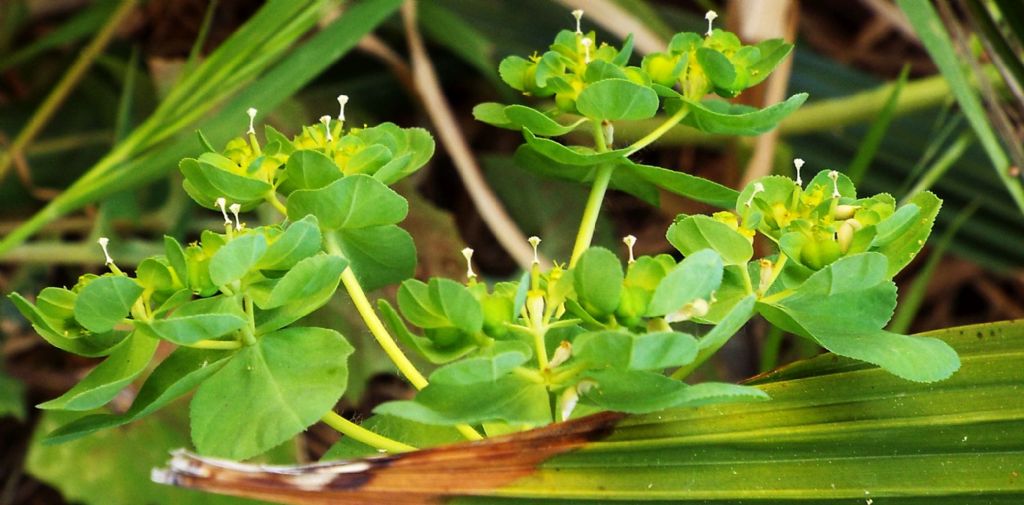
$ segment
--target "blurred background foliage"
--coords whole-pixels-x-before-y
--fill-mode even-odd
[[[894,322],[898,330],[921,331],[960,324],[1024,317],[1024,193],[1021,188],[1024,69],[1020,60],[1024,9],[1016,0],[958,0],[947,2],[860,0],[851,2],[607,0],[421,0],[414,17],[400,15],[401,0],[307,1],[183,0],[3,0],[0,4],[0,290],[33,293],[47,285],[70,285],[82,273],[100,271],[102,259],[95,237],[113,236],[113,254],[123,267],[159,250],[162,234],[193,241],[203,229],[219,227],[220,216],[192,205],[181,189],[176,160],[198,152],[197,127],[217,146],[246,129],[245,109],[254,105],[264,120],[287,134],[333,110],[337,93],[349,94],[349,124],[391,122],[429,127],[440,142],[434,161],[401,189],[413,207],[406,225],[419,247],[418,276],[462,276],[461,247],[474,246],[480,272],[491,281],[514,277],[528,250],[521,236],[540,235],[544,254],[555,260],[567,258],[586,193],[584,187],[540,178],[516,167],[511,155],[521,138],[473,121],[470,109],[479,102],[523,100],[500,83],[495,69],[500,58],[544,48],[558,29],[571,27],[570,9],[581,8],[601,39],[618,39],[635,32],[638,53],[656,49],[679,30],[702,31],[707,8],[719,11],[726,26],[749,41],[780,36],[797,42],[792,64],[749,95],[758,106],[795,92],[808,91],[812,99],[772,134],[741,140],[710,137],[679,129],[639,155],[644,162],[700,175],[734,187],[767,172],[791,175],[793,157],[804,158],[811,170],[838,169],[861,181],[867,193],[890,192],[898,199],[929,188],[946,201],[927,252],[900,276],[901,306]],[[163,460],[166,449],[188,444],[183,426],[184,409],[61,446],[41,446],[32,440],[57,422],[29,407],[65,391],[95,363],[48,348],[5,300],[0,305],[0,504],[237,503],[149,484],[148,467]],[[310,317],[345,333],[360,349],[351,361],[352,382],[341,409],[352,418],[364,418],[377,402],[411,395],[361,329],[344,296]],[[670,251],[663,232],[676,214],[711,210],[665,193],[658,209],[620,193],[608,199],[595,240],[614,249],[624,234],[637,235],[640,254]],[[702,374],[734,381],[819,351],[803,341],[769,331],[755,320]],[[335,439],[330,432],[316,428],[272,456],[275,461],[315,460]],[[631,129],[625,124],[616,134],[628,141]],[[123,408],[131,402],[130,390],[116,404]]]

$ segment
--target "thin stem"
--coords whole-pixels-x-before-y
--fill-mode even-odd
[[[264,199],[268,202],[279,212],[283,215],[287,217],[287,208],[279,199],[276,192],[273,190],[271,190]]]
[[[406,377],[416,389],[421,390],[427,386],[428,382],[404,353],[387,330],[373,309],[360,284],[350,267],[346,267],[341,276],[342,283],[367,327],[378,343],[396,366],[401,374]],[[337,240],[333,234],[328,233],[325,241],[328,254],[343,255]],[[484,438],[471,427],[466,425],[457,425],[457,429],[466,438],[470,440],[479,440]]]
[[[689,112],[689,107],[683,106],[674,114],[668,118],[660,125],[646,135],[629,146],[626,156],[631,155],[647,146],[657,140],[683,120]]]
[[[242,344],[238,341],[234,340],[202,340],[183,346],[186,347],[200,349],[225,350],[232,350],[241,348]]]
[[[590,246],[596,226],[602,203],[615,167],[615,164],[603,164],[598,167],[594,182],[585,207],[569,264],[569,268],[574,267],[579,258]],[[602,126],[600,122],[594,122],[592,134],[597,152],[604,152],[608,151]]]
[[[247,326],[242,329],[243,342],[247,345],[252,345],[256,344],[255,332],[254,303],[251,297],[246,294],[243,298],[243,302],[244,310],[248,318]]]
[[[403,443],[370,431],[365,428],[346,419],[331,410],[321,418],[324,423],[339,432],[357,441],[378,449],[393,453],[401,453],[415,451],[415,447]]]
[[[396,366],[402,375],[406,377],[414,387],[420,390],[426,387],[428,383],[426,379],[398,346],[372,308],[362,288],[350,267],[346,267],[342,274],[341,279],[355,306],[371,333],[388,356]]]

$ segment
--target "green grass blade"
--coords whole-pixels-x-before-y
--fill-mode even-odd
[[[965,71],[939,16],[930,2],[924,2],[916,0],[896,0],[899,6],[907,16],[931,57],[949,83],[952,92],[989,158],[999,177],[1020,209],[1024,212],[1024,190],[1019,179],[1015,178],[1008,173],[1009,159],[998,137],[990,124],[976,90],[971,86],[970,79]]]
[[[192,124],[173,120],[187,114],[198,116],[219,106],[218,114],[200,125],[214,144],[221,145],[231,137],[244,131],[244,111],[253,105],[268,112],[352,49],[362,36],[372,30],[398,8],[401,0],[368,0],[352,6],[336,21],[315,35],[255,81],[231,82],[218,91],[218,95],[201,104],[202,110],[173,108],[165,105],[171,94],[149,119],[59,196],[0,241],[0,256],[23,242],[48,223],[82,206],[112,193],[157,179],[176,166],[178,160],[197,151],[194,135],[180,135]],[[207,66],[218,62],[227,64],[219,56],[222,50],[235,48],[234,37],[242,34],[247,37],[260,34],[242,28],[174,89],[200,84],[200,76],[213,77]],[[153,138],[167,138],[177,136],[172,141],[157,145]],[[285,5],[291,2],[274,2],[263,9]],[[316,5],[308,4],[306,9],[317,11]],[[227,96],[234,96],[225,104],[221,104]],[[180,91],[176,102],[183,102]],[[286,48],[280,47],[277,52],[283,53]]]
[[[117,4],[111,2],[98,2],[92,6],[83,10],[51,32],[40,38],[27,47],[22,48],[0,60],[0,73],[32,59],[48,50],[77,40],[99,30],[111,15]]]
[[[890,95],[860,145],[855,157],[848,167],[846,173],[854,183],[859,183],[867,171],[878,150],[881,143],[895,115],[897,103],[909,76],[909,65],[904,65]]]
[[[1017,477],[1024,466],[1024,400],[1018,391],[1024,378],[1024,322],[1009,322],[950,329],[928,334],[948,341],[962,355],[963,367],[951,379],[927,386],[902,381],[878,369],[826,354],[760,379],[759,385],[774,398],[766,402],[702,407],[634,417],[623,421],[609,438],[544,463],[536,473],[496,492],[498,496],[517,497],[520,504],[541,498],[590,502],[642,500],[678,503],[736,503],[740,500],[809,500],[802,503],[864,503],[867,498],[880,503],[908,503],[899,500],[917,496],[930,504],[992,503],[1001,497],[1024,498],[1024,481]]]

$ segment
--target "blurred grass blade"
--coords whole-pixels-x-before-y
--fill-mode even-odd
[[[1021,211],[1024,211],[1024,190],[1019,179],[1012,176],[1009,172],[1010,161],[998,137],[990,124],[976,90],[971,86],[969,78],[966,73],[938,14],[930,2],[915,0],[897,0],[897,3],[906,14],[929,54],[949,83],[952,92],[989,158],[999,177]]]
[[[980,201],[976,200],[958,215],[946,230],[930,252],[927,261],[915,277],[908,290],[902,293],[894,316],[887,329],[893,333],[907,334],[923,303],[930,282],[939,264],[960,228],[964,225],[977,209]]]
[[[909,65],[904,65],[888,99],[862,141],[855,157],[848,167],[846,173],[854,183],[859,183],[865,174],[878,151],[880,145],[895,115],[897,103],[909,76]]]
[[[398,8],[401,0],[367,0],[354,5],[335,21],[310,38],[282,60],[285,53],[314,23],[322,2],[296,2],[277,0],[267,4],[190,74],[181,80],[151,116],[86,173],[44,208],[0,242],[0,256],[15,247],[52,220],[109,194],[159,178],[176,166],[178,160],[197,151],[195,138],[190,129],[199,124],[214,145],[223,145],[229,138],[244,132],[246,108],[255,106],[262,111],[271,110],[348,52],[362,36],[371,31]],[[200,119],[215,109],[219,113],[200,123]],[[279,60],[270,71],[265,70]]]
[[[59,81],[5,151],[0,153],[0,182],[6,176],[15,158],[23,155],[23,151],[35,138],[46,125],[71,91],[84,75],[86,71],[105,48],[122,23],[132,11],[135,5],[136,0],[123,0],[93,39],[80,53],[78,57]]]
[[[1021,61],[1019,56],[1010,45],[997,25],[989,10],[979,0],[965,0],[964,3],[978,31],[979,38],[993,58],[993,62],[1003,77],[1004,81],[1016,97],[1019,103],[1024,103],[1024,91],[1022,87],[1024,83],[1024,65]]]
[[[198,33],[181,73],[181,77],[187,76],[192,70],[198,62],[199,58],[208,38],[210,28],[220,0],[211,0],[207,8]]]
[[[1024,43],[1024,4],[1018,0],[994,0],[995,5],[997,6],[1002,15],[1002,19],[1006,22],[1014,33],[1019,42]]]
[[[83,10],[57,28],[36,40],[30,45],[19,50],[0,60],[0,72],[19,65],[36,57],[45,51],[76,40],[99,30],[110,17],[117,5],[113,2],[98,2]]]
[[[163,483],[290,504],[450,503],[466,504],[621,503],[755,503],[760,505],[862,503],[890,503],[932,505],[1019,504],[1024,497],[1024,400],[1019,391],[1024,378],[1024,320],[962,327],[927,333],[951,344],[961,356],[962,367],[951,379],[931,384],[912,383],[865,364],[828,354],[791,365],[751,381],[773,397],[770,401],[707,406],[628,417],[605,413],[514,435],[390,456],[302,467],[270,467],[204,459],[178,452],[169,470],[153,473]]]
[[[924,173],[919,180],[903,197],[901,201],[906,202],[922,191],[930,190],[935,184],[964,154],[973,143],[975,138],[972,131],[964,131],[951,143]]]

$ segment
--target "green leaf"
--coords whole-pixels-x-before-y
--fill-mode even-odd
[[[398,339],[400,343],[415,350],[430,362],[436,364],[448,363],[467,354],[477,347],[475,342],[467,338],[456,342],[452,345],[441,347],[431,339],[413,334],[409,331],[396,310],[386,300],[380,299],[377,304],[384,320]]]
[[[89,357],[98,357],[110,354],[117,345],[122,342],[128,333],[123,331],[112,331],[97,335],[77,335],[65,330],[61,331],[55,329],[53,323],[36,307],[18,293],[11,293],[8,297],[23,316],[28,320],[39,335],[50,344],[62,350],[79,355]]]
[[[782,102],[763,109],[754,109],[748,106],[740,105],[718,100],[710,100],[701,102],[685,99],[691,111],[682,122],[707,133],[727,135],[758,135],[774,128],[777,124],[803,104],[808,97],[807,93],[799,93]]]
[[[395,225],[386,225],[377,227],[353,229],[342,229],[336,232],[341,250],[364,290],[370,291],[409,278],[414,274],[417,260],[415,246],[411,236],[403,229]]]
[[[413,324],[421,328],[429,329],[449,327],[455,327],[469,334],[474,334],[481,331],[483,323],[483,312],[480,303],[466,287],[450,279],[433,278],[426,284],[417,280],[409,280],[402,283],[397,298],[400,308],[407,319]]]
[[[186,408],[169,409],[120,429],[108,431],[63,444],[41,444],[42,436],[60,425],[74,422],[79,413],[45,412],[35,432],[26,457],[25,466],[27,473],[58,490],[66,501],[84,505],[256,505],[260,502],[191,490],[159,484],[151,480],[151,470],[165,464],[169,452],[189,445]],[[292,446],[275,451],[275,463],[288,463]]]
[[[343,177],[342,172],[335,162],[319,151],[309,150],[300,150],[291,154],[285,166],[286,183],[288,187],[294,190],[313,190],[322,188]]]
[[[300,261],[311,256],[322,249],[322,236],[315,216],[310,215],[298,221],[293,222],[279,235],[272,241],[258,263],[257,268],[264,270],[286,270],[291,268]]]
[[[340,280],[341,274],[347,266],[347,261],[339,256],[329,255],[321,253],[307,258],[299,262],[293,267],[279,280],[270,293],[268,300],[261,305],[260,309],[270,309],[279,307],[292,302],[309,300],[322,290],[335,290]]]
[[[513,424],[544,425],[552,421],[547,390],[543,385],[512,375],[507,375],[495,381],[470,384],[431,384],[419,392],[414,400],[387,402],[375,408],[373,413],[393,416],[432,425],[472,424],[495,421]]]
[[[886,256],[876,253],[864,253],[842,258],[812,275],[794,294],[771,305],[796,323],[804,334],[813,338],[834,353],[875,364],[898,376],[917,382],[932,382],[947,378],[960,367],[960,362],[955,351],[945,343],[933,338],[899,335],[881,330],[891,317],[896,300],[896,287],[889,279]],[[775,324],[777,317],[770,312],[762,312]]]
[[[733,91],[739,91],[733,88],[737,77],[737,72],[733,65],[725,55],[718,51],[710,48],[702,47],[696,49],[697,62],[715,87]]]
[[[505,110],[508,105],[494,102],[486,102],[475,105],[472,111],[474,118],[478,121],[500,128],[520,131],[521,125],[514,123],[505,115]]]
[[[142,287],[136,282],[128,277],[117,275],[107,275],[94,279],[79,292],[74,305],[74,317],[81,326],[95,333],[104,333],[110,331],[129,314],[131,308],[143,291]]]
[[[791,52],[793,48],[792,44],[786,42],[782,39],[771,39],[760,42],[756,46],[761,55],[760,59],[747,68],[750,75],[747,87],[752,87],[764,81],[774,70]]]
[[[706,405],[712,403],[758,400],[768,399],[768,395],[755,387],[710,383],[691,386],[657,373],[633,370],[605,369],[587,372],[584,377],[597,383],[582,395],[581,399],[608,410],[637,414],[653,412],[673,407]]]
[[[47,444],[62,443],[77,439],[97,431],[127,424],[142,418],[162,408],[178,398],[186,394],[220,369],[227,362],[232,353],[225,351],[195,349],[182,347],[175,350],[152,372],[140,389],[130,408],[123,414],[95,414],[79,418],[56,429],[49,433],[43,441]]]
[[[609,315],[618,307],[625,275],[619,258],[609,250],[601,247],[591,247],[581,255],[573,271],[573,282],[579,303],[587,312],[599,318]]]
[[[394,124],[385,122],[373,127],[362,129],[358,134],[359,138],[368,144],[385,146],[392,154],[391,159],[373,174],[373,178],[384,184],[392,184],[416,171],[426,163],[433,155],[435,148],[434,140],[427,130],[420,128],[401,128]],[[355,168],[352,164],[355,160],[350,160],[349,170]]]
[[[602,60],[593,60],[587,65],[583,78],[584,82],[591,83],[607,79],[616,79],[627,80],[628,76],[621,66],[613,63]]]
[[[235,238],[219,249],[210,260],[209,273],[211,280],[216,286],[223,286],[240,279],[256,266],[267,249],[266,238],[261,234],[254,233]]]
[[[719,253],[725,265],[745,265],[753,257],[753,248],[751,242],[737,231],[731,228],[726,224],[704,215],[693,215],[671,224],[665,236],[671,244],[686,257],[702,249],[711,249]]]
[[[671,331],[640,334],[635,335],[621,331],[602,331],[581,334],[573,340],[573,351],[574,359],[581,359],[597,367],[607,366],[619,369],[644,370],[662,370],[669,367],[681,366],[690,363],[697,355],[697,340],[690,335]]]
[[[581,122],[581,121],[568,125],[563,125],[557,122],[549,116],[532,108],[520,105],[508,105],[503,112],[504,116],[508,121],[510,125],[515,125],[527,129],[536,135],[547,137],[559,136],[564,135],[574,130]]]
[[[646,317],[656,317],[668,315],[682,308],[687,304],[699,299],[709,300],[712,292],[718,288],[721,283],[723,272],[723,265],[721,257],[713,250],[705,249],[688,256],[663,278],[656,289],[648,306]]]
[[[428,284],[430,297],[435,307],[439,308],[442,313],[451,325],[469,334],[474,334],[481,331],[483,323],[483,312],[480,303],[466,287],[459,283],[449,279],[441,278],[432,278]]]
[[[24,387],[20,381],[7,375],[0,369],[0,420],[7,416],[11,416],[20,421],[24,421],[26,413],[25,408]]]
[[[189,277],[186,257],[183,247],[175,238],[164,235],[165,255],[175,274],[184,286],[188,286]]]
[[[202,383],[191,402],[191,425],[193,442],[200,453],[234,459],[246,459],[263,453],[306,429],[332,408],[345,390],[347,381],[347,358],[353,349],[339,333],[329,329],[295,327],[264,335],[257,344],[243,348],[222,369]]]
[[[327,230],[365,228],[393,224],[402,221],[408,212],[408,204],[405,199],[379,181],[367,175],[357,174],[336,181],[323,188],[314,190],[299,190],[292,193],[288,200],[288,214],[290,219],[297,221],[309,215],[315,216],[321,228]]]
[[[111,400],[136,377],[144,371],[155,353],[159,341],[137,331],[128,337],[99,365],[77,384],[58,398],[39,404],[37,408],[49,410],[67,410],[80,411],[89,410],[102,406]]]
[[[256,310],[255,317],[256,335],[261,335],[272,332],[286,326],[318,309],[329,301],[335,293],[337,284],[322,285],[321,290],[304,299],[294,301],[273,309],[265,310]]]
[[[496,342],[486,355],[479,355],[466,358],[439,368],[430,375],[430,383],[441,385],[464,385],[496,381],[529,360],[532,356],[532,352],[527,344],[516,341]]]
[[[215,202],[217,198],[225,198],[229,203],[238,203],[246,210],[263,201],[264,196],[274,188],[266,182],[233,173],[237,169],[232,161],[217,153],[204,153],[197,159],[186,158],[180,162],[179,167],[186,179],[185,188],[196,202],[207,208],[217,209]]]
[[[563,164],[555,161],[537,151],[529,145],[522,145],[516,150],[515,157],[516,164],[525,169],[543,176],[561,179],[586,184],[591,184],[595,180],[596,171],[594,166]],[[657,181],[648,181],[639,171],[623,168],[619,168],[613,171],[609,185],[611,188],[626,192],[652,205],[657,205],[659,200],[658,190],[656,185]],[[626,158],[620,158],[617,163],[632,166]]]
[[[521,91],[525,91],[527,84],[527,70],[532,65],[530,61],[518,56],[510,56],[503,59],[499,65],[499,74],[502,80],[512,88]]]
[[[659,107],[659,99],[657,94],[650,88],[625,79],[605,79],[586,86],[579,94],[576,101],[576,106],[581,114],[595,121],[640,120],[652,117],[656,114]]]
[[[527,144],[540,154],[556,162],[568,165],[589,166],[621,160],[627,156],[629,150],[625,148],[599,153],[590,148],[579,146],[569,147],[549,139],[538,137],[528,130],[524,129],[523,134]]]
[[[635,163],[627,159],[620,162],[625,165],[625,169],[636,174],[644,180],[672,193],[721,208],[730,209],[735,206],[738,195],[736,191],[713,181],[685,173],[654,166]]]
[[[888,219],[879,223],[879,233],[872,245],[872,250],[884,254],[888,259],[888,270],[890,278],[908,265],[923,247],[931,233],[935,219],[942,205],[942,201],[932,193],[927,191],[919,193],[912,197],[909,203],[917,206],[920,210],[912,224],[905,229],[894,230],[891,234],[887,233],[884,241],[880,238],[882,234],[882,226]],[[910,206],[908,205],[899,210]]]
[[[234,299],[224,296],[217,297],[200,299],[189,302],[176,309],[171,317],[145,322],[136,323],[141,327],[145,327],[158,337],[179,345],[190,345],[202,340],[216,339],[240,329],[247,323]]]

